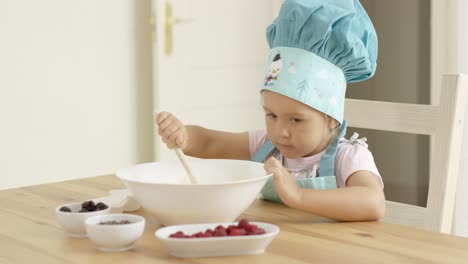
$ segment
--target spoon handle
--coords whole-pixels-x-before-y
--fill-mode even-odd
[[[186,172],[189,177],[191,183],[193,184],[197,184],[198,182],[196,178],[193,175],[185,157],[185,156],[180,148],[174,148],[174,150],[176,153]]]

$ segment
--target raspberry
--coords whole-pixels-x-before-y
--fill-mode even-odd
[[[247,224],[249,225],[245,226],[245,230],[248,232],[255,232],[255,231],[257,228],[257,226],[252,224]]]
[[[226,228],[225,230],[222,226],[222,228],[216,228],[214,234],[214,236],[227,236]]]
[[[239,231],[241,235],[247,235],[247,231],[245,229],[241,228],[240,227]]]
[[[230,230],[229,235],[230,236],[240,236],[241,234],[240,229],[236,228],[234,228]]]
[[[184,238],[185,236],[185,234],[181,231],[179,231],[175,233],[170,235],[169,237],[176,238]]]
[[[250,234],[251,235],[259,235],[264,234],[267,232],[262,228],[256,228],[254,232],[253,230]]]
[[[205,237],[212,237],[214,235],[214,231],[210,229],[207,229],[205,232]]]
[[[248,220],[246,219],[241,219],[238,224],[239,229],[240,228],[242,228],[246,229],[246,228],[249,224]]]
[[[227,233],[230,233],[233,229],[237,229],[239,228],[235,225],[229,225],[227,229],[226,228]]]
[[[226,228],[221,225],[216,226],[214,230],[208,228],[205,232],[201,231],[191,235],[185,235],[182,231],[178,231],[170,235],[169,237],[174,238],[198,238],[209,237],[238,236],[253,235],[257,235],[266,234],[265,230],[253,224],[250,224],[247,219],[241,219],[237,225],[230,225]]]
[[[204,233],[203,232],[200,232],[193,234],[192,237],[204,237]]]

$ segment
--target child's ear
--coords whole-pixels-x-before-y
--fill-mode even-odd
[[[327,125],[330,131],[331,131],[337,128],[339,125],[338,120],[337,122],[334,118],[327,116],[327,123],[328,121]]]

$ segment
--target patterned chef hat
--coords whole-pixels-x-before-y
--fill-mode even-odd
[[[358,0],[285,0],[281,8],[279,15],[267,29],[266,33],[270,51],[266,67],[265,76],[261,89],[275,92],[290,97],[330,116],[342,124],[343,118],[345,92],[347,83],[359,82],[370,78],[375,74],[377,55],[377,38],[375,30],[370,19]]]

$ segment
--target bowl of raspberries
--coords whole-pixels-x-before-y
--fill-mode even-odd
[[[58,222],[67,233],[69,236],[76,237],[86,237],[85,220],[92,216],[106,214],[110,214],[110,207],[104,203],[100,202],[95,203],[94,201],[90,200],[80,203],[72,203],[61,205],[56,208],[56,217]]]
[[[250,222],[246,219],[242,219],[238,222],[176,225],[161,228],[156,231],[155,235],[167,249],[171,255],[184,258],[219,256],[246,255],[263,253],[274,238],[279,232],[279,227],[270,223],[258,222]]]

